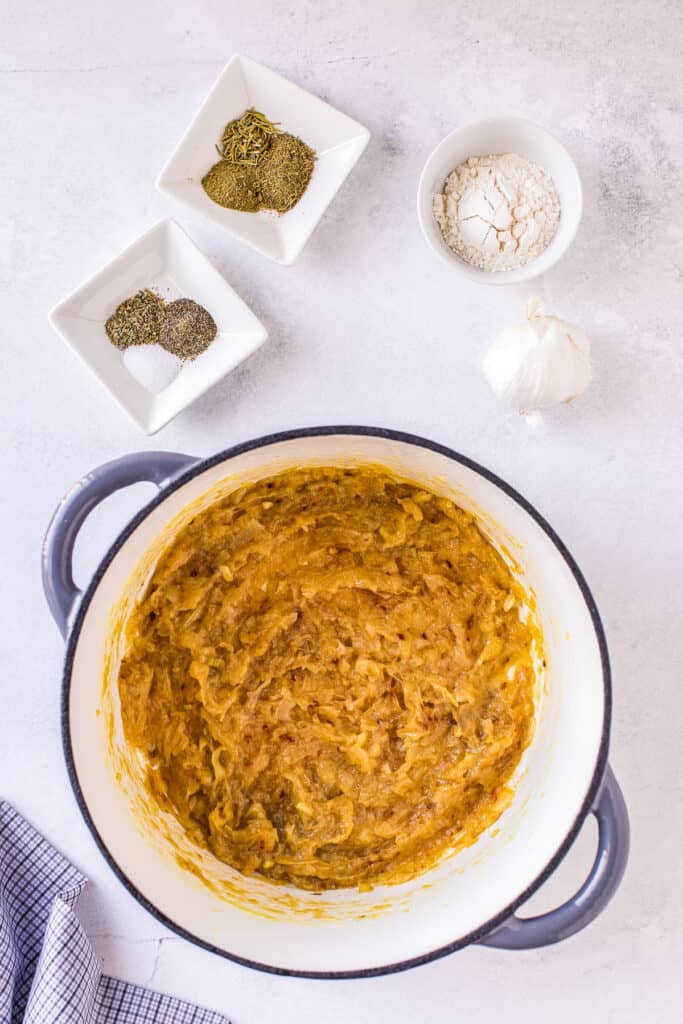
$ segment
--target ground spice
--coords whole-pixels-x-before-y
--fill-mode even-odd
[[[309,185],[315,162],[315,152],[300,139],[290,134],[283,133],[272,138],[270,145],[260,162],[258,168],[263,205],[280,213],[288,212],[298,203]]]
[[[281,213],[291,210],[302,197],[310,182],[316,158],[315,152],[300,139],[283,131],[259,112],[251,108],[239,118],[229,122],[225,129],[218,151],[224,158],[211,168],[202,180],[202,186],[210,199],[223,207],[244,212],[255,212],[261,209],[269,209]]]
[[[145,345],[159,342],[164,313],[164,300],[149,289],[144,289],[119,304],[114,312],[105,322],[105,330],[110,340],[118,349],[123,350],[132,345]]]
[[[166,307],[159,339],[160,346],[183,360],[192,360],[205,351],[217,335],[216,323],[206,309],[192,300],[184,298],[169,303]]]
[[[224,207],[244,212],[255,212],[262,207],[256,167],[239,165],[224,159],[214,165],[202,180],[202,185],[207,195],[216,203]]]

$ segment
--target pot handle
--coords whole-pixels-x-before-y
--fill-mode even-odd
[[[608,764],[600,792],[591,813],[596,817],[599,830],[597,854],[589,875],[577,893],[558,908],[545,914],[529,918],[518,917],[515,913],[504,923],[481,940],[479,944],[495,948],[521,950],[541,947],[562,941],[589,925],[603,910],[616,892],[624,873],[628,857],[630,833],[628,813],[620,788]]]
[[[150,451],[130,454],[104,464],[93,470],[76,483],[60,502],[48,526],[42,548],[42,574],[43,586],[48,605],[62,636],[66,636],[73,611],[82,592],[74,583],[72,571],[72,556],[77,535],[90,512],[104,499],[118,490],[136,483],[148,481],[154,483],[161,490],[177,475],[198,460],[192,456],[178,453],[159,451]]]

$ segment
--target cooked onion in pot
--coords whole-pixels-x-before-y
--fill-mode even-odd
[[[166,549],[128,623],[119,686],[126,738],[147,757],[149,785],[161,806],[175,814],[192,838],[239,871],[311,890],[400,882],[422,873],[447,851],[473,842],[498,816],[510,798],[510,781],[532,732],[535,684],[534,656],[541,636],[532,614],[520,616],[526,595],[472,516],[448,500],[379,468],[315,468],[290,470],[235,491],[195,516]]]

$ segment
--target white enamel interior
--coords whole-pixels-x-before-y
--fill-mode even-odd
[[[569,833],[581,809],[595,770],[603,728],[604,696],[600,651],[590,613],[572,572],[552,541],[528,513],[494,483],[450,458],[411,443],[375,437],[335,435],[284,440],[227,459],[183,485],[152,511],[127,539],[107,569],[93,595],[75,649],[71,679],[69,718],[75,768],[84,799],[102,841],[128,880],[165,917],[199,939],[233,955],[278,968],[302,971],[349,971],[376,968],[427,954],[472,933],[514,902],[542,872]],[[472,847],[460,852],[417,881],[364,894],[340,892],[323,897],[297,895],[291,908],[267,917],[220,898],[193,875],[179,868],[161,841],[151,841],[115,778],[107,752],[107,716],[98,713],[104,653],[111,613],[139,560],[165,527],[184,508],[225,477],[254,478],[279,468],[312,462],[351,465],[360,461],[381,462],[396,472],[446,493],[480,516],[490,537],[510,550],[522,568],[524,584],[535,592],[544,633],[548,665],[534,738],[524,757],[512,804],[494,826]],[[278,900],[287,896],[281,887],[236,877],[250,900],[266,904],[275,889]],[[310,910],[322,904],[328,908],[317,920]]]

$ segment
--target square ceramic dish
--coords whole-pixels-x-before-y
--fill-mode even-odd
[[[49,319],[53,327],[91,370],[103,386],[146,434],[155,433],[261,346],[267,338],[267,330],[174,220],[164,220],[155,225],[50,312]],[[217,324],[218,336],[198,358],[180,365],[176,378],[156,394],[143,385],[127,370],[122,352],[110,342],[105,332],[105,322],[120,302],[144,288],[152,288],[168,301],[183,297],[192,298],[207,309]]]
[[[229,61],[159,176],[157,188],[205,217],[255,250],[282,264],[291,264],[296,259],[333,198],[367,145],[370,134],[362,125],[269,69],[237,54]],[[271,211],[248,213],[226,209],[213,202],[202,189],[201,180],[219,158],[216,148],[226,124],[253,106],[288,132],[298,136],[316,151],[317,159],[310,185],[294,209],[280,216]]]

